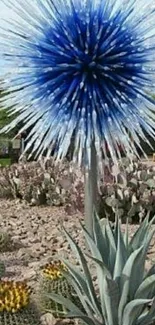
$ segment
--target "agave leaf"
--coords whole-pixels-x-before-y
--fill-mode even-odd
[[[112,276],[109,271],[104,264],[104,262],[97,259],[91,256],[89,256],[95,263],[97,271],[98,286],[99,290],[101,304],[102,312],[105,318],[106,312],[104,293],[103,286],[104,288],[104,278],[106,277],[110,279],[112,279]]]
[[[122,275],[120,279],[120,284],[121,296],[118,309],[119,324],[122,324],[122,319],[123,311],[128,300],[130,296],[130,286],[132,279],[132,273],[135,262],[138,258],[139,261],[139,257],[141,257],[143,249],[143,246],[142,246],[131,254],[126,262],[126,263],[122,272]]]
[[[114,280],[115,280],[120,277],[122,270],[125,264],[127,258],[127,254],[126,249],[122,235],[120,227],[119,220],[117,219],[116,227],[117,239],[117,247],[115,263],[113,276]]]
[[[104,230],[105,226],[101,227],[100,222],[100,220],[95,210],[94,215],[93,222],[93,226],[94,240],[97,247],[102,257],[102,260],[104,260],[106,265],[107,265],[108,259],[108,249],[104,231],[102,231],[102,227]],[[108,222],[109,222],[108,218],[107,221]]]
[[[108,244],[109,248],[108,246],[108,269],[110,270],[111,274],[113,274],[115,262],[116,254],[116,241],[114,233],[112,230],[112,228],[110,224],[111,223],[107,223],[107,225],[105,227],[105,234],[106,240]]]
[[[149,222],[149,227],[153,226],[151,225],[154,224],[155,220],[155,215]]]
[[[101,309],[99,304],[98,303],[96,299],[96,295],[93,283],[87,262],[80,248],[68,233],[64,228],[64,230],[65,234],[68,241],[73,251],[74,252],[76,253],[78,260],[80,263],[86,279],[87,285],[88,286],[92,301],[94,302],[92,303],[96,303],[96,307],[100,312],[101,314]]]
[[[129,248],[129,246],[128,248],[129,244],[129,227],[127,226],[129,226],[128,222],[128,218],[127,217],[126,226],[126,227],[124,235],[124,242],[126,249],[127,253]]]
[[[76,314],[77,313],[82,316],[84,316],[83,312],[69,299],[61,296],[61,295],[56,294],[52,292],[48,295],[46,296],[49,298],[50,298],[58,303],[59,303],[66,307],[66,309]]]
[[[110,224],[109,220],[105,226],[105,228],[108,240],[109,240],[109,244],[110,242],[112,246],[114,251],[116,252],[116,239],[114,233],[114,231],[112,229],[111,222]]]
[[[142,245],[142,242],[144,242],[145,235],[146,235],[149,223],[148,220],[149,222],[149,215],[148,213],[146,217],[140,226],[134,234],[130,242],[129,247],[130,245],[130,250],[132,250],[132,251],[138,248]]]
[[[142,252],[140,247],[140,252],[136,258],[133,265],[132,272],[130,280],[130,288],[129,295],[131,301],[134,297],[136,291],[142,282],[144,277],[145,267],[145,263],[146,255],[144,249],[144,245],[142,250]]]
[[[146,325],[152,324],[152,322],[155,318],[155,300],[154,298],[151,308],[146,313],[141,315],[138,319],[136,324],[139,325],[144,325],[148,324]]]
[[[155,232],[155,228],[151,229],[153,230],[147,231],[147,232],[145,236],[143,241],[144,245],[144,254],[146,255],[148,252],[150,244]]]
[[[92,256],[97,258],[98,260],[102,261],[102,256],[96,244],[95,243],[95,242],[89,233],[83,225],[82,227],[83,231],[87,244],[88,245],[91,252]]]
[[[142,297],[145,299],[149,298],[153,298],[154,297],[150,297],[150,293],[154,291],[155,289],[155,273],[154,275],[150,275],[152,276],[146,278],[140,285],[135,294],[135,299],[140,299]]]
[[[136,299],[129,302],[124,309],[122,323],[124,325],[133,325],[137,322],[136,321],[141,313],[145,305],[147,305],[153,300],[149,299]]]
[[[101,261],[96,258],[91,256],[92,255],[87,255],[89,258],[95,262],[97,268],[99,267],[101,269],[102,273],[102,277],[109,277],[107,278],[112,279],[112,276],[108,269],[105,265],[103,261]]]
[[[108,264],[107,266],[105,259],[105,258],[106,253],[109,258],[110,253],[109,251],[105,252],[105,254],[103,254],[103,258],[102,260],[102,255],[101,255],[99,250],[98,249],[98,248],[88,231],[82,226],[85,237],[86,240],[91,252],[92,256],[89,257],[92,259],[93,259],[93,258],[101,262],[103,262],[104,269],[105,273],[106,273],[110,274],[110,278],[113,273],[113,269],[110,269]],[[109,244],[109,250],[111,247],[109,242],[107,239],[107,241]]]
[[[104,292],[103,288],[104,284],[103,282],[105,277],[107,276],[109,279],[113,277],[112,276],[104,264],[104,262],[97,259],[91,256],[88,256],[95,262],[96,266],[97,272],[98,285],[100,297],[102,313],[104,316],[105,318],[106,313],[104,297]]]
[[[67,260],[66,259],[62,258],[63,263],[66,265],[69,272],[70,277],[71,276],[74,281],[76,281],[76,282],[81,290],[82,290],[85,295],[89,297],[89,299],[91,299],[91,295],[90,297],[89,291],[86,280],[83,274],[80,270],[79,268],[72,264]],[[68,272],[63,272],[65,277],[67,277],[68,273]]]
[[[117,282],[113,280],[106,278],[104,278],[103,288],[104,290],[104,298],[106,310],[107,316],[107,324],[110,325],[116,325],[118,322],[118,314],[119,296],[119,288]]]
[[[89,298],[85,295],[84,294],[83,290],[81,290],[81,289],[76,281],[72,276],[71,274],[67,274],[66,272],[66,276],[65,274],[67,281],[68,279],[68,282],[72,284],[73,288],[74,288],[78,298],[79,298],[80,302],[81,302],[81,306],[85,309],[86,314],[87,314],[92,317],[93,317],[94,313],[93,305],[92,304]],[[102,318],[102,316],[99,312],[97,309],[97,313],[95,310],[97,317]],[[76,305],[76,302],[75,304],[80,310],[80,307]]]
[[[89,303],[89,305],[93,311],[95,313],[99,316],[101,316],[100,312],[96,304],[96,299],[94,302],[94,298],[92,301],[92,296],[87,285],[86,279],[85,279],[83,275],[79,270],[79,268],[78,268],[73,265],[68,261],[64,259],[62,259],[65,264],[67,267],[69,271],[69,275],[71,276],[72,280],[72,284],[73,284],[76,291],[79,297],[80,293],[78,292],[77,291],[77,285],[81,292],[83,297],[84,294]],[[65,273],[64,274],[67,278],[67,273]]]

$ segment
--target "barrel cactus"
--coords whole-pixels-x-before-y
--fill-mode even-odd
[[[83,226],[83,229],[87,244],[90,249],[89,255],[90,259],[90,265],[81,249],[70,235],[65,231],[69,243],[80,264],[79,268],[76,267],[67,260],[63,260],[68,270],[68,276],[79,298],[84,309],[84,311],[74,302],[59,295],[52,293],[50,297],[59,303],[63,303],[69,311],[66,317],[72,317],[81,319],[85,324],[98,325],[147,325],[152,324],[155,319],[155,269],[154,264],[149,271],[145,269],[145,262],[150,242],[155,232],[154,225],[152,228],[148,216],[130,240],[127,226],[125,234],[122,231],[118,221],[113,228],[108,221],[101,224],[99,219],[95,214],[94,219],[93,236],[91,236]],[[94,284],[91,268],[92,262],[96,267],[96,276],[97,280]],[[98,287],[96,292],[96,284]]]
[[[49,295],[52,293],[58,294],[70,299],[76,301],[78,300],[74,290],[73,288],[63,274],[63,272],[67,272],[67,270],[64,264],[59,261],[54,261],[42,267],[40,274],[39,288],[39,292],[40,306],[42,310],[50,310],[54,316],[55,317],[63,317],[65,316],[67,311],[63,304],[60,304],[49,298]]]
[[[8,234],[4,232],[0,232],[0,252],[3,253],[1,252],[11,251],[13,249],[13,245],[12,240],[10,234]]]
[[[1,260],[0,263],[0,280],[3,276],[4,278],[5,272],[5,265]]]
[[[25,282],[5,281],[0,281],[0,325],[40,325],[39,315],[38,314],[33,305],[31,305],[30,300],[30,296],[31,290],[27,285]]]

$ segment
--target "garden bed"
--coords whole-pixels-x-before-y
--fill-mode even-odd
[[[16,201],[0,200],[0,227],[1,231],[9,233],[12,237],[14,244],[14,249],[7,252],[0,253],[0,260],[5,262],[6,268],[6,277],[9,279],[27,280],[30,285],[34,288],[37,288],[38,274],[41,266],[52,260],[61,256],[69,257],[72,262],[74,258],[70,251],[66,238],[62,235],[61,228],[62,223],[72,236],[76,239],[80,246],[84,248],[85,246],[84,240],[79,222],[79,220],[83,220],[82,214],[78,213],[73,216],[67,215],[63,207],[31,207],[24,203],[19,203],[17,199]],[[155,257],[155,251],[154,240],[153,240],[147,262],[147,267],[150,267],[154,263]],[[130,225],[129,227],[131,237],[138,225]],[[53,325],[49,317],[49,323],[46,325]]]

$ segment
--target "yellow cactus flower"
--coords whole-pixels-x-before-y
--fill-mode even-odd
[[[62,278],[63,276],[63,271],[67,270],[66,269],[66,266],[60,261],[55,261],[57,262],[52,262],[48,264],[47,264],[42,268],[42,272],[43,276],[47,278],[52,280],[56,280]]]

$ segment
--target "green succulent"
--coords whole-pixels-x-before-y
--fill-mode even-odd
[[[5,264],[4,263],[0,261],[0,280],[3,276],[4,278],[5,272]]]
[[[59,261],[55,261],[48,264],[43,267],[41,271],[39,283],[39,302],[40,308],[44,311],[51,311],[55,318],[65,317],[67,310],[63,304],[60,304],[51,299],[49,299],[48,294],[53,293],[61,295],[77,303],[81,303],[77,297],[76,293],[73,288],[68,281],[64,276],[63,273],[66,269],[65,265]]]
[[[2,232],[0,232],[0,251],[1,253],[4,252],[12,250],[13,246],[12,239],[11,241],[11,236],[9,234]]]
[[[13,281],[4,281],[0,280],[0,325],[41,325],[39,314],[35,306],[30,302],[30,298],[31,290],[24,281],[17,282]]]
[[[155,269],[154,265],[149,271],[145,271],[145,265],[146,257],[154,231],[151,227],[151,223],[148,216],[143,223],[138,229],[130,241],[127,226],[126,233],[122,232],[119,222],[112,228],[109,222],[101,224],[96,214],[94,216],[94,222],[93,239],[83,226],[83,231],[90,250],[89,256],[91,261],[95,264],[97,277],[98,288],[95,287],[91,270],[86,258],[81,249],[67,232],[65,231],[68,241],[74,253],[77,257],[80,264],[80,268],[76,267],[66,260],[65,263],[68,269],[67,279],[72,283],[77,294],[85,311],[83,312],[76,304],[61,296],[51,293],[51,299],[55,299],[58,303],[62,303],[69,311],[66,317],[72,317],[81,319],[85,324],[94,325],[146,325],[151,324],[155,318]]]
[[[15,313],[4,312],[0,313],[0,325],[41,325],[41,323],[36,311],[35,312],[34,308],[27,307],[22,310]]]

